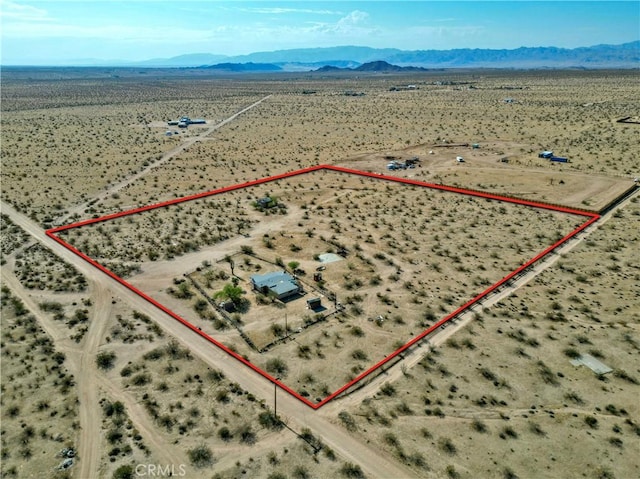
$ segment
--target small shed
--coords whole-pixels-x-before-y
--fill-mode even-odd
[[[272,197],[268,196],[267,196],[257,200],[257,205],[262,208],[270,208],[276,205],[278,203]]]
[[[322,308],[321,299],[322,298],[316,297],[307,300],[307,305],[309,309],[314,310],[314,311]]]
[[[591,369],[595,374],[601,375],[608,374],[614,370],[608,366],[589,354],[585,354],[580,356],[580,357],[570,361],[572,365],[577,366],[583,365]]]
[[[219,307],[223,309],[224,311],[228,312],[232,312],[236,311],[236,306],[234,302],[232,301],[224,301],[219,304]]]

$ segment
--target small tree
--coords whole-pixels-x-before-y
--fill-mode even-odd
[[[295,271],[300,265],[301,264],[297,261],[292,261],[288,263],[288,266],[291,271]]]
[[[215,293],[214,298],[219,299],[228,300],[232,302],[237,305],[241,302],[244,292],[241,287],[235,285],[231,283],[227,283],[222,290]]]

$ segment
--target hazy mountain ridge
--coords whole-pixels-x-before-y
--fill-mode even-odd
[[[341,47],[284,50],[272,52],[260,52],[242,56],[225,58],[225,62],[240,63],[247,62],[276,64],[283,67],[287,64],[309,64],[311,70],[326,65],[345,67],[344,62],[362,64],[377,61],[384,61],[394,65],[430,68],[455,67],[522,67],[526,68],[547,67],[612,67],[635,68],[640,67],[640,41],[617,45],[600,45],[570,49],[551,47],[522,47],[515,49],[470,49],[405,51],[396,49],[379,49],[349,46]]]
[[[595,68],[640,68],[640,41],[618,45],[600,45],[570,49],[551,47],[522,47],[515,49],[470,49],[405,51],[394,49],[375,49],[367,47],[340,47],[286,50],[271,52],[254,53],[250,55],[226,58],[226,62],[233,63],[251,62],[256,64],[265,63],[276,65],[287,71],[308,69],[313,71],[326,66],[355,69],[364,64],[381,62],[400,67],[441,68],[460,68],[479,67],[502,68],[563,68],[572,67]],[[370,66],[371,71],[393,71],[390,67]]]
[[[595,68],[640,68],[640,40],[618,45],[599,45],[569,49],[554,47],[522,47],[514,49],[495,49],[403,50],[391,48],[380,49],[360,46],[346,46],[281,50],[268,52],[257,52],[246,55],[232,56],[204,53],[185,54],[169,58],[159,58],[136,62],[104,61],[95,60],[92,65],[87,59],[69,66],[108,66],[163,68],[178,68],[207,67],[222,64],[267,64],[274,65],[285,71],[312,71],[327,65],[343,68],[355,68],[363,64],[378,61],[383,61],[393,65],[429,68],[470,68],[477,67],[500,68],[563,68],[572,67]],[[236,71],[251,71],[251,69],[237,67]]]

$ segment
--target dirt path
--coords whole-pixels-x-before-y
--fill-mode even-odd
[[[109,196],[114,193],[121,190],[170,160],[197,142],[205,140],[213,132],[236,119],[239,116],[257,106],[273,95],[268,95],[237,112],[224,120],[210,127],[203,130],[199,135],[185,139],[182,143],[163,154],[159,160],[124,180],[107,187],[104,191],[88,199],[84,202],[69,209],[67,213],[56,220],[56,225],[62,225],[71,217],[77,214],[81,215],[88,206],[98,203],[104,200]]]
[[[78,475],[82,478],[97,477],[100,463],[101,452],[100,448],[101,436],[101,413],[99,401],[96,360],[97,349],[105,332],[111,310],[111,296],[106,288],[100,283],[92,282],[90,292],[93,305],[93,313],[91,317],[89,327],[83,341],[83,347],[79,357],[80,361],[79,368],[76,375],[76,381],[80,405],[80,419],[81,429],[78,441],[79,465]]]

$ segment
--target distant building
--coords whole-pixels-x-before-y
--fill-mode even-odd
[[[253,288],[256,291],[266,295],[270,293],[274,295],[278,300],[283,300],[300,293],[301,289],[298,283],[294,277],[284,271],[278,271],[259,275],[255,275],[251,277]]]
[[[202,119],[191,119],[187,116],[183,116],[178,120],[171,120],[166,123],[170,126],[174,126],[176,125],[182,128],[186,128],[190,125],[195,124],[206,124],[206,120]]]

